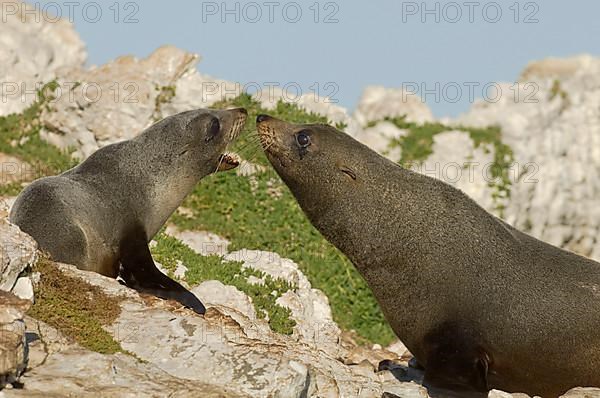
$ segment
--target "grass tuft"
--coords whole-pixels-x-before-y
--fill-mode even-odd
[[[105,354],[120,352],[127,353],[122,348],[103,327],[113,324],[121,312],[120,304],[121,298],[107,295],[99,287],[90,285],[75,277],[69,276],[60,271],[57,265],[42,257],[33,269],[41,273],[40,283],[35,287],[35,303],[28,314],[52,326],[84,347],[93,351]]]
[[[168,270],[174,270],[179,259],[188,269],[184,278],[192,286],[208,280],[217,280],[226,285],[230,285],[245,293],[251,298],[258,317],[264,319],[266,315],[271,329],[282,334],[292,334],[295,321],[290,318],[291,311],[275,303],[278,297],[289,290],[293,290],[294,286],[282,279],[277,279],[251,268],[242,268],[242,262],[225,261],[219,256],[201,256],[177,239],[161,232],[154,239],[158,243],[152,250],[153,257]],[[253,284],[246,282],[250,275],[264,280],[264,284]]]
[[[296,262],[315,288],[322,290],[329,298],[334,320],[345,330],[354,330],[367,341],[388,344],[394,339],[394,335],[387,323],[370,289],[354,267],[344,255],[322,237],[305,216],[290,191],[271,167],[258,142],[253,121],[258,114],[264,113],[297,123],[328,123],[327,119],[320,115],[306,112],[295,105],[279,102],[274,110],[264,110],[248,95],[242,95],[234,100],[218,103],[216,108],[245,107],[249,113],[249,123],[232,149],[243,155],[247,159],[266,166],[267,172],[248,177],[239,177],[233,172],[219,173],[206,177],[185,200],[183,206],[193,211],[192,218],[174,214],[170,220],[182,230],[207,230],[223,236],[231,242],[230,250],[255,249],[275,252]],[[275,190],[282,194],[276,196],[268,193]]]
[[[44,176],[58,174],[75,166],[78,162],[70,156],[73,151],[64,151],[42,140],[40,136],[41,125],[40,116],[42,111],[53,98],[50,93],[55,89],[57,83],[53,82],[43,87],[38,94],[38,100],[20,114],[14,114],[0,117],[0,152],[17,157],[29,165],[26,169],[20,171],[23,180],[30,181]],[[15,184],[0,188],[0,194],[11,195],[18,193],[21,189]]]
[[[393,123],[396,127],[409,132],[405,136],[390,140],[390,148],[401,148],[401,157],[397,162],[406,168],[414,164],[419,164],[426,160],[433,152],[434,136],[446,131],[457,130],[468,133],[476,148],[482,147],[485,151],[492,151],[494,156],[493,163],[490,168],[491,178],[488,184],[493,190],[493,199],[498,213],[502,215],[504,208],[502,199],[510,197],[511,188],[510,169],[514,162],[514,156],[510,147],[502,142],[502,135],[499,126],[492,126],[484,128],[478,128],[463,126],[448,126],[441,123],[429,123],[419,124],[407,121],[405,116],[387,117],[383,120]],[[378,122],[371,122],[367,127],[374,127]]]

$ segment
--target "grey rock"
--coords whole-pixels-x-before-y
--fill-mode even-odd
[[[19,277],[16,282],[12,290],[13,294],[22,299],[31,301],[33,304],[34,298],[34,291],[32,281],[29,277]]]
[[[85,46],[75,31],[71,23],[63,19],[57,20],[43,15],[30,4],[13,0],[0,0],[0,6],[2,10],[0,44],[0,81],[7,86],[2,88],[6,98],[0,104],[0,116],[21,112],[32,104],[37,98],[35,91],[41,87],[40,83],[47,83],[55,78],[67,74],[71,69],[83,66],[86,58]]]
[[[23,271],[35,263],[38,257],[37,250],[37,243],[28,235],[24,233],[16,226],[8,222],[6,218],[8,213],[7,207],[3,207],[0,211],[3,216],[0,219],[0,290],[7,291],[11,291],[14,287],[17,280]]]
[[[7,385],[18,381],[20,376],[26,368],[28,359],[24,315],[31,305],[29,301],[20,299],[8,292],[0,291],[0,329],[3,333],[0,333],[0,389]]]

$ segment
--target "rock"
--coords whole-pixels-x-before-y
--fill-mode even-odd
[[[240,164],[236,169],[236,175],[241,176],[247,177],[265,172],[267,170],[265,166],[258,164],[246,161],[247,160],[242,160]]]
[[[253,99],[259,102],[262,108],[269,110],[275,109],[279,101],[286,103],[294,104],[305,111],[325,116],[330,123],[347,125],[344,129],[348,134],[355,135],[361,128],[354,119],[348,113],[346,109],[338,105],[335,98],[322,97],[314,93],[308,93],[297,95],[292,88],[288,93],[279,87],[274,87],[267,89],[259,90],[253,95]]]
[[[271,331],[266,321],[247,316],[243,311],[220,304],[209,305],[205,316],[201,317],[186,309],[180,308],[175,311],[167,301],[140,296],[112,279],[64,265],[57,265],[61,271],[98,287],[108,294],[122,296],[121,313],[115,322],[105,328],[122,347],[146,362],[143,366],[119,354],[106,357],[68,347],[54,355],[54,348],[45,362],[27,373],[26,388],[36,393],[78,393],[87,389],[113,386],[120,395],[132,390],[130,381],[139,378],[144,389],[152,380],[160,385],[152,384],[159,391],[184,378],[193,391],[195,386],[208,384],[214,389],[225,389],[239,396],[265,397],[314,396],[330,397],[347,396],[381,396],[384,391],[411,397],[426,397],[425,389],[417,384],[400,382],[390,375],[382,375],[357,365],[345,365],[319,345],[309,345],[295,336],[284,336]],[[215,289],[219,292],[227,291],[228,287],[210,281],[198,290],[207,292],[206,300],[219,295],[209,292]],[[242,297],[243,293],[231,291],[227,295]],[[239,306],[238,302],[225,305]]]
[[[191,398],[200,396],[209,398],[236,397],[250,397],[236,393],[226,388],[174,377],[167,374],[154,366],[142,363],[131,357],[123,354],[105,355],[83,350],[73,349],[52,355],[44,365],[29,372],[23,379],[25,384],[22,389],[4,390],[2,397],[10,397],[45,398],[71,396],[84,397],[187,397]]]
[[[301,289],[306,289],[310,288],[310,283],[306,277],[301,273],[296,263],[289,259],[283,258],[276,253],[256,250],[243,249],[228,254],[224,256],[224,260],[242,262],[244,267],[249,267],[265,273],[274,278],[282,279]]]
[[[390,122],[384,121],[378,123],[372,127],[368,127],[358,132],[354,137],[359,141],[368,146],[372,149],[385,156],[392,161],[398,161],[401,157],[401,150],[398,148],[390,149],[390,141],[406,135],[407,131],[400,129]]]
[[[295,320],[294,333],[303,341],[308,344],[317,346],[333,355],[339,351],[339,340],[341,331],[335,322],[333,321],[328,299],[323,292],[317,289],[297,289],[294,291],[288,291],[276,300],[277,304],[283,307],[291,310],[291,318]]]
[[[495,181],[490,169],[494,162],[494,148],[481,146],[477,147],[467,132],[452,130],[434,135],[433,152],[421,165],[413,165],[413,169],[423,174],[436,178],[453,185],[470,195],[478,204],[491,211],[495,211],[498,206],[506,206],[508,198],[494,198],[494,188],[489,185]]]
[[[542,79],[547,79],[551,78],[558,79],[570,78],[579,71],[587,68],[596,61],[589,55],[582,55],[569,58],[554,58],[552,57],[537,61],[530,62],[522,72],[519,81],[522,82],[536,81]]]
[[[23,181],[32,181],[35,177],[35,171],[31,165],[13,156],[2,153],[0,153],[0,186]]]
[[[406,360],[412,357],[412,355],[405,345],[399,340],[397,340],[385,348],[385,350],[393,353],[399,358]]]
[[[162,114],[164,117],[192,109],[210,107],[217,102],[228,99],[232,99],[238,96],[242,93],[242,88],[239,83],[236,83],[201,74],[197,71],[196,66],[200,59],[196,54],[195,57],[193,67],[188,68],[175,83],[175,95],[172,100],[162,106]]]
[[[503,142],[512,149],[516,163],[510,171],[510,199],[506,201],[503,216],[508,223],[542,240],[600,261],[600,242],[596,238],[600,232],[600,211],[596,205],[600,187],[600,92],[600,58],[578,57],[573,59],[545,61],[529,65],[524,73],[531,81],[519,85],[519,96],[515,97],[515,86],[508,84],[500,85],[504,94],[496,103],[479,101],[468,112],[455,119],[452,123],[477,127],[495,125],[501,126]],[[490,210],[490,202],[484,199],[483,187],[473,184],[461,186],[464,191]]]
[[[336,99],[327,97],[321,97],[314,93],[306,93],[298,95],[293,89],[286,91],[279,87],[272,87],[274,88],[259,90],[253,95],[253,99],[257,101],[261,107],[267,110],[272,110],[276,109],[277,105],[280,101],[285,103],[294,104],[307,111],[325,116],[333,123],[348,122],[349,116],[346,109],[336,104]]]
[[[225,254],[223,260],[242,262],[242,267],[249,267],[262,272],[274,278],[282,279],[290,283],[295,288],[285,293],[276,300],[277,304],[290,309],[292,313],[290,317],[296,321],[294,332],[299,339],[308,344],[318,345],[324,350],[329,350],[332,354],[338,352],[340,330],[333,320],[327,297],[320,290],[312,289],[310,283],[293,261],[280,257],[277,253],[249,250],[242,250],[226,254],[222,251],[220,255]],[[231,308],[235,308],[251,319],[255,319],[256,315],[252,302],[247,296],[233,287],[224,285],[217,281],[207,281],[191,290],[206,305],[216,304]],[[174,226],[167,227],[167,233],[178,238],[188,245],[200,255],[216,254],[206,250],[206,237],[211,235],[204,232],[190,231],[178,231]],[[256,277],[251,277],[250,283],[265,283]]]
[[[197,253],[204,256],[213,255],[217,255],[222,256],[226,254],[230,242],[223,238],[215,234],[204,231],[182,231],[173,225],[168,225],[165,231],[165,233],[180,240]]]
[[[52,144],[61,148],[76,147],[75,156],[82,159],[103,146],[134,137],[154,122],[163,118],[161,109],[165,102],[169,102],[174,93],[172,88],[183,74],[195,67],[197,56],[172,47],[166,46],[160,48],[144,59],[137,59],[131,56],[121,57],[101,67],[73,70],[67,79],[59,79],[60,94],[56,100],[51,103],[50,109],[43,113],[42,120],[45,129],[43,137]]]
[[[68,340],[58,331],[41,322],[28,318],[28,322],[32,341],[30,345],[32,358],[37,358],[32,367],[21,379],[24,386],[20,389],[3,390],[1,397],[37,397],[41,398],[70,396],[87,397],[158,397],[163,396],[182,397],[212,397],[216,398],[227,397],[248,397],[237,393],[228,388],[192,381],[171,376],[154,365],[141,362],[132,356],[119,353],[111,355],[104,355],[86,350]]]
[[[579,387],[570,390],[560,397],[563,398],[596,398],[600,397],[600,388],[585,388]]]
[[[285,280],[293,286],[293,290],[289,290],[276,300],[277,304],[291,310],[291,318],[295,320],[294,335],[306,344],[319,347],[332,355],[339,353],[339,340],[341,332],[338,326],[333,320],[328,299],[322,291],[312,288],[308,280],[299,269],[297,264],[290,260],[281,257],[276,253],[252,250],[241,250],[225,255],[224,260],[229,261],[239,261],[243,263],[243,268],[248,267],[262,272],[272,277]]]
[[[358,105],[353,116],[360,125],[364,127],[370,122],[383,120],[386,117],[406,116],[407,121],[418,123],[430,122],[434,119],[431,111],[418,95],[412,94],[401,89],[385,88],[381,86],[370,86],[365,88]]]
[[[19,277],[16,282],[12,290],[13,294],[22,299],[31,301],[33,304],[34,298],[34,291],[32,281],[29,277]]]
[[[25,331],[25,324],[23,320],[25,312],[29,309],[31,302],[17,298],[16,296],[8,292],[0,291],[0,329],[3,331],[0,334],[0,389],[7,385],[18,381],[19,377],[25,369],[27,365],[27,347]]]
[[[180,260],[177,260],[176,264],[176,268],[174,272],[174,276],[179,279],[184,279],[185,277],[185,275],[188,269]]]
[[[40,83],[47,83],[56,78],[65,75],[70,69],[81,67],[85,63],[86,57],[85,46],[75,31],[71,23],[62,19],[56,20],[52,17],[45,17],[32,5],[18,1],[10,0],[0,0],[2,15],[0,22],[2,33],[0,37],[0,57],[3,61],[0,65],[0,80],[3,86],[1,90],[4,96],[0,104],[0,116],[21,112],[32,104],[37,98],[36,91],[41,88]]]
[[[208,307],[213,306],[221,306],[234,309],[240,312],[245,316],[252,320],[257,320],[255,309],[250,298],[245,294],[232,286],[225,285],[218,281],[212,280],[203,282],[190,291],[197,296],[204,305]]]
[[[9,214],[10,210],[14,204],[17,198],[16,196],[12,197],[8,197],[4,196],[6,197],[0,197],[0,219],[7,219]]]
[[[498,390],[491,390],[488,395],[488,398],[530,398],[527,394],[519,393],[513,393],[513,394]]]
[[[28,267],[34,264],[37,260],[37,243],[28,235],[24,233],[16,226],[8,222],[6,218],[0,216],[0,290],[7,291],[11,291],[21,273]],[[7,211],[5,208],[2,212],[6,217]]]

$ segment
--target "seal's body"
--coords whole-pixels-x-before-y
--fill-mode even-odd
[[[130,287],[165,298],[175,299],[201,313],[205,310],[199,300],[180,285],[163,274],[155,267],[147,244],[203,176],[216,171],[221,163],[236,163],[230,156],[222,155],[227,144],[233,140],[244,125],[247,113],[242,109],[226,111],[200,110],[186,112],[167,118],[155,124],[134,139],[107,146],[99,150],[78,166],[58,176],[42,178],[29,185],[18,197],[11,211],[10,220],[35,239],[42,250],[48,252],[53,260],[74,265],[81,269],[97,272],[110,277],[121,276]]]
[[[425,369],[424,385],[451,390],[485,394],[492,388],[554,398],[575,386],[600,386],[600,264],[542,242],[513,228],[487,212],[460,191],[441,181],[412,172],[386,159],[343,133],[325,125],[294,125],[261,114],[256,121],[268,157],[314,226],[352,261],[369,285],[394,331]]]

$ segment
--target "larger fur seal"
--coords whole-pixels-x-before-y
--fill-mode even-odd
[[[554,398],[574,386],[600,386],[600,264],[545,243],[515,229],[487,212],[460,191],[441,181],[412,172],[386,159],[340,131],[325,125],[295,125],[260,114],[257,120],[257,128],[269,159],[314,226],[350,259],[368,283],[393,329],[424,368],[425,385],[484,396],[492,388]]]
[[[134,139],[107,146],[99,150],[78,166],[58,176],[48,177],[35,181],[20,194],[10,214],[10,220],[35,239],[42,250],[48,252],[54,260],[74,265],[83,270],[94,271],[109,277],[121,276],[130,287],[168,299],[174,299],[200,313],[204,313],[205,309],[201,302],[183,287],[160,272],[156,267],[148,247],[148,243],[201,178],[216,171],[221,164],[235,166],[236,161],[223,153],[227,145],[236,138],[246,121],[247,113],[243,108],[223,111],[199,109],[169,117],[155,124]]]

